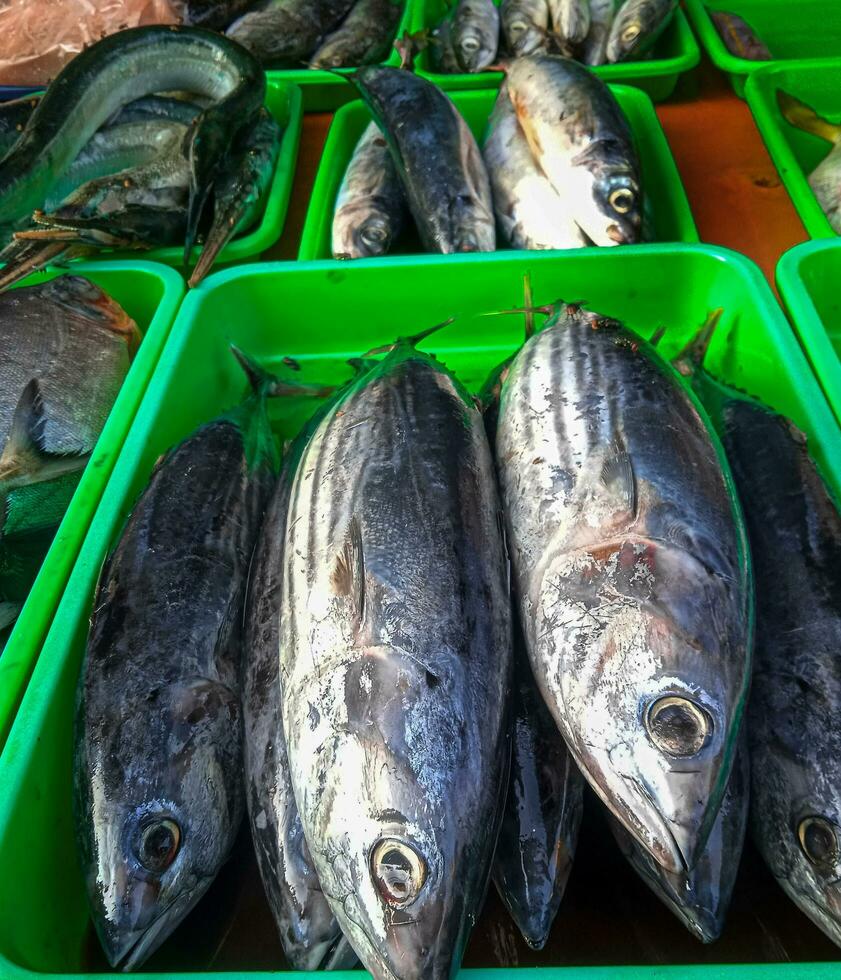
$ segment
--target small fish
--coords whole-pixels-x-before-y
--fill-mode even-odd
[[[441,22],[432,32],[430,43],[430,55],[432,66],[436,72],[453,74],[461,71],[453,44],[452,30],[453,30],[452,20],[448,18]]]
[[[780,109],[785,119],[792,125],[832,144],[830,151],[807,178],[809,183],[834,232],[841,234],[841,125],[830,122],[818,115],[814,109],[782,90],[777,90],[777,98]]]
[[[243,602],[251,555],[277,467],[277,455],[264,400],[272,379],[255,365],[245,362],[255,392],[246,402],[199,429],[164,456],[133,509],[117,545],[103,567],[95,598],[80,686],[75,732],[74,810],[80,859],[96,930],[111,967],[138,968],[174,930],[205,893],[232,849],[244,808],[243,760],[239,677]]]
[[[246,13],[249,9],[258,5],[259,0],[186,0],[184,18],[184,24],[219,31],[223,30],[236,18]]]
[[[608,38],[606,55],[608,63],[616,63],[639,57],[647,53],[670,23],[678,7],[678,0],[625,0],[617,12]]]
[[[732,13],[710,10],[709,14],[719,33],[728,51],[735,56],[755,61],[772,60],[772,53],[757,36],[750,26],[742,17]]]
[[[495,444],[514,580],[529,657],[539,688],[579,767],[603,802],[665,869],[678,873],[695,865],[711,830],[728,780],[750,677],[752,608],[747,542],[722,450],[684,383],[641,338],[617,322],[560,302],[551,307],[552,317],[514,358],[502,387]]]
[[[482,421],[469,394],[441,364],[402,341],[379,363],[350,385],[318,426],[296,471],[285,539],[279,646],[283,721],[295,793],[310,852],[326,896],[347,938],[375,980],[452,976],[457,972],[466,941],[484,900],[504,793],[509,751],[506,705],[510,687],[511,629],[507,572],[493,464]]]
[[[267,68],[297,68],[311,56],[324,36],[337,28],[353,6],[355,0],[272,0],[268,5],[244,15],[228,27],[226,33],[253,54]]]
[[[591,18],[590,29],[583,45],[580,60],[588,66],[599,66],[605,64],[607,57],[607,44],[615,13],[614,0],[591,0]]]
[[[497,58],[500,24],[499,10],[493,0],[459,0],[452,21],[452,39],[457,61],[463,71],[474,73],[486,70]]]
[[[535,162],[509,97],[506,83],[502,84],[490,120],[483,153],[491,184],[495,213],[504,239],[513,247],[519,249],[566,249],[586,246],[590,243],[572,217],[572,208],[556,190]]]
[[[510,53],[516,57],[531,54],[546,49],[548,45],[549,17],[549,8],[546,0],[502,0],[500,11],[502,34]]]
[[[562,44],[577,45],[584,41],[589,31],[591,18],[590,7],[590,0],[548,0],[552,25]]]
[[[506,71],[507,88],[521,126],[537,163],[560,195],[570,202],[575,222],[593,243],[601,247],[639,242],[642,219],[642,199],[639,161],[628,122],[611,91],[594,73],[572,60],[550,55],[533,55],[512,60]]]
[[[742,738],[722,802],[707,843],[694,867],[682,873],[671,873],[660,865],[644,850],[615,818],[609,817],[611,830],[620,848],[638,875],[697,939],[706,944],[716,941],[723,931],[739,866],[748,818],[750,773],[749,756],[746,740]]]
[[[315,68],[327,68],[350,67],[380,62],[388,57],[403,10],[403,0],[356,0],[352,9],[340,26],[323,40],[310,60],[311,66]]]
[[[507,798],[495,853],[493,877],[498,892],[527,943],[534,949],[543,949],[564,895],[574,858],[582,815],[584,782],[538,690],[524,649],[515,649],[515,666],[512,759]]]
[[[480,150],[472,133],[451,100],[433,84],[406,71],[380,66],[368,66],[357,71],[354,80],[363,98],[386,137],[422,242],[428,251],[442,253],[492,251],[496,245],[493,205],[488,177]]]
[[[332,228],[332,253],[335,258],[357,258],[387,254],[399,236],[405,222],[407,209],[406,198],[385,138],[376,123],[371,122],[366,128],[357,144],[338,193]]]

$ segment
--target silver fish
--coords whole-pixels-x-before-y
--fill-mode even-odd
[[[548,48],[549,10],[546,0],[502,0],[500,11],[502,34],[509,50],[515,57],[534,53]]]
[[[675,873],[694,866],[711,830],[727,782],[750,677],[751,596],[746,542],[720,448],[677,375],[635,334],[596,314],[557,304],[552,320],[516,355],[502,388],[496,450],[514,576],[529,656],[539,687],[576,761],[601,799],[663,867]]]
[[[238,42],[255,56],[267,67],[297,67],[314,52],[323,36],[337,27],[352,8],[354,0],[273,0],[262,8],[246,13],[227,28],[226,34]]]
[[[590,28],[590,0],[548,0],[552,25],[561,42],[570,45],[576,45],[582,43],[586,38]]]
[[[607,43],[615,13],[614,0],[591,0],[591,20],[589,32],[584,42],[580,58],[583,63],[589,66],[597,66],[605,64],[607,57]]]
[[[444,980],[454,974],[485,895],[508,767],[506,709],[511,669],[511,628],[506,565],[492,460],[481,418],[468,394],[442,365],[401,342],[387,358],[352,385],[319,425],[297,469],[286,533],[280,631],[282,710],[294,788],[309,847],[322,887],[347,938],[375,980]]]
[[[493,64],[497,57],[500,24],[499,11],[493,0],[459,0],[452,20],[452,39],[457,61],[463,71],[472,73],[484,71]]]
[[[535,162],[507,92],[507,85],[503,83],[490,118],[483,153],[491,185],[496,217],[504,239],[515,249],[562,249],[583,247],[590,244],[572,216],[572,207],[555,189]]]
[[[749,756],[746,743],[739,748],[721,805],[706,845],[695,867],[688,871],[677,874],[665,870],[644,850],[615,818],[609,818],[611,829],[618,844],[637,874],[698,940],[704,943],[712,943],[720,937],[724,927],[739,866],[748,818],[750,773]]]
[[[617,12],[609,35],[606,54],[608,63],[617,63],[641,56],[648,52],[669,24],[678,7],[678,0],[625,0]]]
[[[609,88],[586,67],[560,56],[534,55],[515,59],[509,64],[506,78],[510,97],[535,159],[558,193],[570,201],[576,223],[594,244],[604,246],[639,242],[642,208],[639,161],[628,122]]]
[[[332,228],[332,253],[335,258],[356,258],[386,254],[399,236],[405,221],[407,209],[406,198],[385,138],[376,123],[371,122],[364,131],[354,151],[338,193]]]
[[[309,62],[316,68],[347,67],[363,65],[383,61],[388,57],[403,10],[403,3],[399,0],[357,0],[346,18],[337,29],[323,40]]]

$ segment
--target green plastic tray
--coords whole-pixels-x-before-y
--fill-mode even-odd
[[[91,976],[91,939],[81,873],[77,866],[71,810],[72,723],[76,685],[87,634],[93,592],[102,562],[159,454],[199,424],[241,400],[246,385],[227,348],[231,340],[269,365],[288,354],[302,362],[303,378],[335,382],[348,376],[347,357],[457,314],[459,320],[424,343],[476,391],[492,368],[522,343],[522,317],[479,315],[523,303],[523,275],[530,271],[536,303],[559,297],[587,298],[591,306],[650,333],[661,323],[668,327],[661,345],[667,357],[684,345],[711,308],[722,305],[727,312],[709,353],[711,367],[731,383],[756,393],[804,428],[836,491],[841,491],[841,433],[782,313],[758,268],[737,254],[709,245],[651,246],[560,254],[517,252],[450,257],[432,256],[340,266],[332,262],[255,264],[218,273],[187,296],[97,510],[0,761],[0,975],[6,980],[40,975]],[[570,967],[561,974],[545,969],[528,973],[537,980],[671,977],[752,978],[839,977],[835,967],[794,964],[755,967],[671,968],[657,967]],[[208,920],[230,892],[219,881],[189,922],[162,948],[148,967],[180,980],[210,967],[219,972],[219,948],[214,941],[201,962],[182,945],[186,934],[208,947]],[[313,407],[310,403],[276,401],[270,405],[280,438],[290,436]],[[218,980],[273,974],[253,972],[248,957],[257,955],[250,938],[226,934],[242,958],[236,973],[214,972]],[[464,970],[467,980],[491,980],[506,975],[500,971]],[[260,915],[261,900],[255,896],[244,914],[249,923]]]
[[[792,249],[781,258],[776,271],[777,287],[798,337],[839,423],[841,424],[841,289],[841,240],[807,242]]]
[[[699,237],[677,168],[659,121],[649,98],[637,89],[624,86],[611,86],[631,125],[639,150],[643,174],[643,185],[651,200],[655,238],[661,242],[676,241],[697,242]],[[369,111],[361,101],[338,110],[329,130],[313,189],[302,235],[298,258],[302,260],[331,258],[331,232],[335,201],[345,172],[358,139],[372,118]],[[448,93],[481,144],[496,95],[495,90]]]
[[[783,118],[777,103],[777,91],[782,90],[805,102],[826,118],[836,122],[841,120],[841,58],[812,61],[802,61],[768,66],[750,75],[746,88],[746,97],[763,139],[805,227],[812,238],[837,237],[808,183],[808,176],[832,148],[828,142],[791,125]]]
[[[592,69],[606,81],[633,85],[642,89],[655,101],[662,101],[671,95],[681,75],[690,71],[700,62],[700,51],[692,31],[682,11],[678,10],[672,23],[655,44],[652,59],[613,65],[605,65]],[[444,90],[459,90],[485,88],[498,85],[503,75],[498,72],[443,74],[433,72],[428,50],[418,56],[415,64],[418,74],[432,80]],[[447,9],[452,6],[451,0],[417,0],[412,23],[412,31],[434,28],[442,20]],[[494,0],[498,5],[502,0]]]
[[[150,263],[134,262],[75,263],[71,272],[90,278],[111,295],[136,321],[144,337],[83,475],[19,617],[0,655],[0,750],[3,745],[73,566],[122,444],[162,350],[184,292],[184,282],[174,270]],[[33,285],[61,275],[56,269],[30,276],[22,285]]]
[[[295,172],[303,115],[301,91],[296,85],[268,77],[265,105],[283,129],[280,152],[263,214],[259,222],[247,233],[236,238],[223,249],[217,259],[216,267],[220,268],[243,260],[256,258],[278,241],[283,230]],[[136,257],[139,253],[146,259],[163,263],[181,269],[183,264],[183,247],[168,247],[142,252],[103,254],[106,259]],[[196,248],[191,256],[194,263],[198,258],[200,250]]]
[[[738,97],[744,97],[747,78],[761,67],[791,60],[837,56],[841,50],[841,4],[836,0],[684,0],[687,12],[704,47],[717,67],[728,74]],[[745,19],[774,56],[774,61],[754,61],[738,57],[729,52],[709,15],[709,10],[733,13]]]

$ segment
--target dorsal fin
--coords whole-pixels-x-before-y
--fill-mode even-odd
[[[615,499],[617,512],[628,513],[628,524],[633,523],[637,515],[637,499],[635,475],[632,462],[621,436],[617,435],[606,451],[600,474],[602,484]]]
[[[356,622],[354,632],[360,632],[365,619],[366,604],[365,567],[361,529],[358,518],[355,514],[351,519],[343,546],[337,556],[332,578],[333,587],[336,593],[347,597],[352,605]]]

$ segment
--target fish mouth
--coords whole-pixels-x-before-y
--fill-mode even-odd
[[[606,230],[607,237],[617,244],[625,244],[628,242],[628,238],[621,230],[617,224],[611,224]]]

